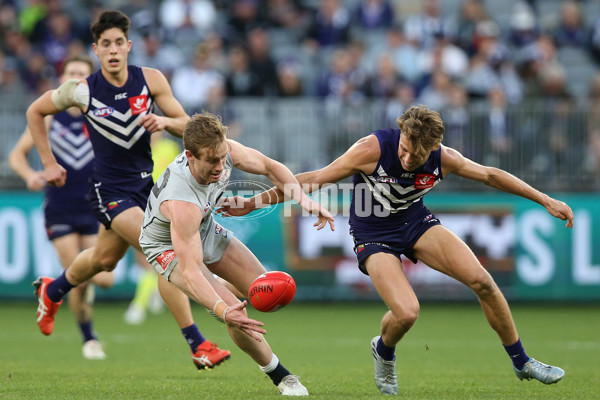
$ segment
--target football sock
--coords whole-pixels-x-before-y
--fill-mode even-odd
[[[277,356],[273,353],[273,358],[269,364],[265,366],[259,366],[261,370],[267,374],[271,379],[276,386],[281,382],[284,377],[291,374],[279,361]]]
[[[84,343],[90,340],[97,339],[93,332],[92,328],[92,324],[91,320],[86,322],[79,322],[78,324],[83,336],[83,341]]]
[[[66,270],[47,287],[47,295],[50,300],[54,302],[59,302],[65,294],[69,292],[72,288],[76,286],[71,284],[66,278]]]
[[[135,296],[131,302],[141,309],[145,310],[148,306],[149,301],[152,295],[157,289],[158,285],[157,275],[154,271],[143,270],[139,277],[136,287]],[[139,267],[140,269],[143,267]]]
[[[530,358],[525,352],[520,340],[520,338],[517,342],[509,346],[503,346],[510,357],[513,363],[514,367],[521,371],[524,365]]]
[[[391,361],[395,359],[395,355],[394,354],[395,350],[395,346],[393,347],[389,347],[383,343],[382,338],[380,337],[377,343],[377,352],[381,358],[382,358],[387,361]]]
[[[183,335],[190,347],[192,352],[195,352],[197,347],[201,344],[206,340],[202,335],[199,330],[195,323],[185,328],[181,329]]]

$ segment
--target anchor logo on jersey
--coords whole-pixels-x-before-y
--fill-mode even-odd
[[[128,98],[130,106],[132,113],[132,115],[137,115],[142,113],[148,110],[147,100],[147,96],[144,94],[141,95]]]
[[[436,176],[432,174],[417,174],[414,185],[415,189],[423,189],[432,188],[434,185]]]

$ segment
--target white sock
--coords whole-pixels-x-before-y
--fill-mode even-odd
[[[273,353],[273,355],[272,359],[269,364],[268,364],[265,366],[260,366],[259,364],[259,368],[264,372],[267,373],[271,372],[276,368],[279,363],[279,360],[277,356]]]

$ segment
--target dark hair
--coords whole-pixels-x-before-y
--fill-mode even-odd
[[[206,149],[205,154],[210,156],[226,140],[227,126],[222,123],[221,117],[204,111],[202,114],[194,114],[187,123],[183,133],[183,140],[184,148],[192,153],[196,158],[201,159],[202,149]]]
[[[93,37],[94,42],[97,43],[102,33],[109,29],[113,28],[117,28],[121,30],[124,34],[127,39],[130,26],[130,21],[129,17],[120,11],[104,11],[99,17],[98,21],[91,25],[90,29]]]
[[[76,54],[78,55],[73,55],[66,58],[62,64],[61,75],[65,70],[68,64],[74,62],[80,62],[84,63],[88,65],[90,69],[91,74],[94,70],[94,64],[91,58],[88,56],[84,54]]]

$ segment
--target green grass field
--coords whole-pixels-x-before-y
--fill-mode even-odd
[[[170,314],[150,315],[143,325],[132,327],[121,322],[126,303],[96,304],[95,327],[105,347],[109,359],[102,361],[87,361],[82,358],[80,339],[72,316],[66,306],[59,312],[54,334],[44,338],[35,324],[35,303],[0,302],[0,399],[280,399],[276,388],[249,358],[234,346],[224,327],[215,321],[202,308],[194,307],[195,316],[204,334],[222,347],[232,350],[232,358],[212,371],[197,372],[189,355],[189,350]],[[600,306],[513,306],[513,312],[526,349],[531,356],[566,369],[566,377],[556,385],[547,386],[535,381],[519,381],[514,375],[510,361],[477,305],[449,304],[445,305],[423,304],[418,322],[396,350],[401,399],[600,399]],[[378,333],[380,319],[386,309],[382,304],[293,304],[277,313],[264,314],[251,310],[251,316],[264,321],[269,332],[266,337],[283,364],[300,377],[314,399],[369,399],[381,397],[373,382],[373,370],[369,346],[370,339]]]

